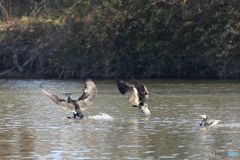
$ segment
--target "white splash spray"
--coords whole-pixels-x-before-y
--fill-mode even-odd
[[[110,120],[114,119],[114,118],[107,114],[103,113],[99,113],[98,115],[92,116],[88,116],[88,119],[98,119],[96,120],[101,119],[106,120]]]

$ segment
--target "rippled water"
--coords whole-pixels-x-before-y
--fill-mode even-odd
[[[124,96],[120,94],[116,87],[114,80],[94,80],[98,89],[98,95],[96,100],[93,105],[83,112],[85,119],[67,119],[66,116],[72,116],[72,113],[63,110],[42,94],[39,88],[39,84],[43,84],[44,89],[63,98],[62,93],[68,92],[72,93],[73,99],[77,99],[82,93],[83,84],[82,80],[7,80],[1,79],[0,84],[1,105],[0,110],[1,117],[0,122],[0,159],[110,159],[211,159],[210,153],[215,151],[218,152],[238,152],[240,155],[240,143],[239,139],[240,129],[240,97],[240,83],[236,80],[143,80],[139,80],[147,86],[150,93],[149,107],[152,114],[150,118],[145,118],[137,108],[132,108]],[[207,114],[210,118],[223,120],[215,126],[207,128],[200,128],[199,124],[202,120],[199,114]],[[239,156],[228,158],[239,159]],[[226,159],[226,157],[217,157],[219,158]]]

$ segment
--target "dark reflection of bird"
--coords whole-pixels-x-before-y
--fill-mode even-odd
[[[200,126],[211,126],[215,125],[222,120],[215,120],[207,121],[208,117],[205,115],[200,115],[203,119],[202,124],[201,122]]]
[[[140,83],[132,76],[132,80],[133,84],[129,84],[125,82],[118,79],[116,79],[117,86],[120,93],[124,95],[133,106],[131,107],[138,107],[145,116],[150,116],[150,112],[148,108],[148,95],[149,93],[145,85],[144,85]]]
[[[66,100],[62,99],[55,95],[53,95],[49,93],[42,88],[42,85],[40,85],[41,89],[41,92],[48,97],[54,102],[62,108],[68,111],[73,112],[73,117],[68,117],[69,119],[78,117],[82,118],[85,116],[82,114],[82,110],[86,110],[87,108],[87,106],[91,105],[96,98],[97,94],[97,88],[93,81],[91,79],[87,79],[83,81],[85,85],[84,87],[82,96],[77,99],[79,100],[72,100],[71,97],[71,93],[66,93],[62,94],[65,95],[69,98]]]

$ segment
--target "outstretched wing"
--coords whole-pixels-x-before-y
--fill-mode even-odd
[[[222,120],[210,120],[212,121],[207,121],[207,124],[212,126],[215,125],[221,121]]]
[[[118,89],[122,95],[123,94],[126,97],[131,104],[138,106],[139,104],[139,98],[137,90],[133,85],[130,85],[127,83],[118,79],[116,79],[116,81]]]
[[[139,99],[139,98],[137,90],[134,86],[130,86],[128,89],[128,90],[124,95],[128,100],[130,103],[136,106],[139,106],[139,102],[140,104]]]
[[[134,85],[139,93],[142,95],[148,100],[148,97],[149,93],[145,85],[142,84],[134,78],[134,76],[131,77],[131,78]]]
[[[62,99],[55,95],[53,95],[46,91],[42,88],[42,85],[40,85],[41,89],[41,92],[48,97],[59,106],[65,110],[72,112],[76,111],[75,110],[75,106],[72,104],[67,102],[66,100]]]
[[[86,79],[85,81],[84,79],[84,83],[85,85],[83,91],[83,93],[81,97],[79,97],[77,102],[81,109],[82,110],[86,110],[87,108],[87,106],[91,105],[96,98],[97,94],[97,88],[94,82],[90,79]]]
[[[120,93],[124,95],[128,90],[131,85],[125,82],[118,79],[116,79],[116,83],[119,91],[120,91]]]

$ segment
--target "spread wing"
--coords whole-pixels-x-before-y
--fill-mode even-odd
[[[116,83],[119,91],[120,91],[120,93],[124,95],[128,90],[131,85],[125,82],[118,79],[116,79]]]
[[[124,95],[128,100],[130,103],[136,106],[139,106],[139,102],[140,104],[139,99],[139,98],[137,90],[134,86],[130,86],[128,89],[128,90]]]
[[[221,121],[222,120],[213,120],[205,122],[207,123],[207,124],[212,126],[215,125]]]
[[[138,106],[139,104],[139,98],[137,89],[132,85],[130,85],[127,83],[118,79],[116,81],[118,89],[122,95],[123,94],[126,97],[131,104]]]
[[[41,92],[48,97],[59,106],[65,110],[72,112],[76,111],[75,110],[75,106],[72,104],[67,102],[66,100],[62,99],[55,95],[53,95],[46,91],[42,88],[42,85],[40,85],[41,89]]]
[[[134,85],[139,93],[142,95],[148,100],[148,97],[149,93],[145,85],[142,84],[134,78],[134,76],[131,77],[131,78]]]
[[[77,102],[81,109],[82,110],[86,110],[88,105],[89,106],[90,106],[96,98],[97,94],[97,88],[94,82],[90,79],[86,79],[84,82],[85,87],[84,85],[83,93],[81,97],[79,97]]]

